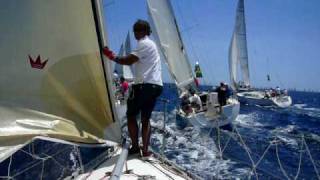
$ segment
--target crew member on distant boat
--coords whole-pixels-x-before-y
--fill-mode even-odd
[[[190,89],[190,92],[191,96],[189,98],[190,103],[192,108],[193,108],[197,111],[201,111],[202,109],[202,103],[200,98],[196,93],[194,89]]]
[[[127,56],[118,57],[107,47],[103,48],[103,52],[110,60],[123,65],[130,65],[135,64],[135,81],[127,101],[127,110],[128,130],[132,142],[132,146],[129,151],[130,154],[140,153],[138,138],[138,127],[136,117],[141,112],[142,132],[142,142],[143,140],[142,156],[147,157],[151,155],[148,149],[150,138],[151,129],[150,124],[150,118],[158,96],[162,93],[163,87],[161,73],[161,64],[160,57],[156,45],[149,37],[151,30],[149,23],[144,20],[137,20],[133,27],[134,35],[137,41],[137,48]]]
[[[276,95],[279,96],[281,95],[281,90],[279,86],[277,86],[276,89]]]
[[[226,105],[227,99],[227,89],[226,84],[225,82],[221,82],[219,87],[217,87],[215,91],[218,93],[218,99],[220,107],[220,113],[222,109],[222,106]]]
[[[183,92],[182,92],[180,96],[181,101],[180,104],[182,110],[186,115],[187,116],[191,113],[193,112],[189,98],[190,96],[189,92],[187,90]]]
[[[120,78],[120,89],[122,97],[123,100],[126,96],[129,88],[129,84],[128,83],[122,75]]]

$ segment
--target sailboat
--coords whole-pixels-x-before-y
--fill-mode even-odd
[[[137,177],[137,173],[142,178],[153,177],[159,179],[190,179],[191,176],[175,168],[163,165],[158,158],[154,157],[152,164],[144,161],[137,157],[126,159],[130,143],[122,136],[119,121],[123,114],[117,114],[113,92],[111,91],[112,73],[109,61],[105,61],[100,49],[107,44],[103,23],[102,10],[103,6],[101,0],[84,0],[80,3],[76,0],[32,0],[26,1],[8,0],[1,1],[0,12],[0,52],[1,56],[0,79],[0,179],[72,179],[76,178],[89,179],[97,179],[106,178],[117,179],[124,177]],[[130,169],[123,175],[123,166],[126,160]]]
[[[178,90],[179,96],[181,96],[187,89],[196,89],[195,78],[185,49],[173,10],[169,0],[147,0],[148,12],[153,32],[154,32],[156,42],[161,51],[172,77]],[[178,108],[176,122],[177,128],[182,129],[188,126],[193,125],[202,128],[207,128],[218,127],[228,125],[236,118],[239,112],[240,105],[236,99],[232,98],[228,100],[229,103],[221,108],[221,111],[219,108],[216,92],[197,92],[201,98],[203,109],[200,111],[196,111],[188,115],[184,113],[181,107]]]
[[[124,77],[125,79],[129,81],[133,81],[134,75],[133,77],[133,72],[131,66],[125,65],[116,64],[115,63],[114,72],[116,72],[119,77]],[[130,38],[130,34],[128,31],[125,42],[121,46],[118,55],[121,56],[125,56],[131,53],[132,49],[131,48]]]
[[[237,96],[240,102],[244,104],[266,106],[275,106],[284,108],[290,106],[292,103],[291,97],[287,93],[275,92],[263,91],[255,90],[251,88],[249,72],[248,57],[247,45],[246,34],[245,15],[244,8],[244,0],[239,0],[238,3],[236,13],[236,20],[231,42],[229,49],[229,62],[230,76],[232,88],[238,92]],[[240,62],[240,67],[243,81],[237,83],[237,69]]]

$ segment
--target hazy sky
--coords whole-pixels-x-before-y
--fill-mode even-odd
[[[278,85],[288,88],[307,89],[320,90],[320,9],[320,0],[245,0],[245,8],[250,77],[252,85],[257,87],[274,86]],[[222,80],[229,82],[228,59],[228,50],[234,26],[237,0],[171,0],[174,10],[192,66],[198,60],[205,76],[201,83],[216,84]],[[147,19],[146,0],[104,0],[105,7],[105,15],[110,47],[117,52],[128,31],[132,32],[132,25],[138,18]],[[165,70],[163,77],[165,82],[170,82],[171,79]],[[271,77],[271,82],[268,82],[266,76],[269,73]],[[164,64],[163,69],[168,69]],[[135,41],[132,35],[132,42]]]

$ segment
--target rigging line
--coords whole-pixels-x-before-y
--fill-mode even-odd
[[[305,145],[307,152],[312,163],[315,171],[318,179],[320,179],[320,176],[316,166],[315,163],[314,159],[312,157],[311,153],[307,144],[304,138],[303,137],[303,141]]]
[[[103,3],[103,7],[105,8],[114,4],[115,2],[115,0],[112,0],[112,1],[105,3]],[[103,1],[106,2],[106,0]]]
[[[255,166],[252,166],[256,168],[254,169],[261,171],[266,174],[272,177],[279,179],[281,179],[281,178],[269,173],[270,172],[266,172],[265,170],[258,168],[258,165],[268,151],[272,144],[273,146],[275,141],[271,141],[268,147],[267,147],[259,161],[257,162]],[[247,165],[250,167],[250,166],[251,165],[246,162],[241,160],[234,157],[232,158],[237,160],[237,161]],[[225,133],[229,135],[229,137],[233,137],[234,138],[232,135],[233,132],[234,134],[235,129],[232,129],[234,130],[230,133]],[[249,176],[251,174],[252,170],[249,173],[248,171]],[[234,140],[238,142],[236,139]]]
[[[191,50],[192,50],[196,59],[199,60],[199,58],[195,50],[194,49],[193,43],[192,43],[189,31],[185,31],[187,35],[187,37],[189,40],[191,46]],[[179,13],[182,20],[183,24],[186,24],[186,22],[183,15],[179,2],[180,1],[177,1],[177,5],[178,13]]]
[[[11,168],[12,160],[12,156],[10,156],[10,159],[8,167],[8,175],[6,176],[10,177]]]
[[[228,145],[231,139],[232,138],[233,138],[232,134],[234,133],[234,128],[233,128],[231,133],[225,133],[229,135],[229,137],[223,149],[222,150],[222,154],[224,152]]]
[[[235,128],[235,132],[236,132],[240,140],[240,141],[242,144],[244,148],[244,149],[249,157],[252,164],[252,166],[253,168],[255,164],[251,156],[250,151],[250,150],[247,145],[246,145],[239,132],[237,129],[236,125],[233,127]],[[256,179],[260,179],[258,177],[258,175],[255,169],[253,169],[254,173],[256,177]]]
[[[221,139],[220,134],[220,129],[218,124],[218,122],[216,127],[217,129],[218,139],[218,143],[219,157],[218,157],[221,162],[222,160],[222,155],[223,157],[221,146],[221,144],[220,137]],[[220,172],[218,168],[217,175],[217,180],[219,177],[219,172]]]
[[[191,36],[189,32],[190,31],[186,31],[187,37],[189,41],[191,49],[192,52],[197,62],[198,60],[199,62],[199,57],[196,51],[195,50],[193,43],[190,36]],[[177,5],[178,13],[179,13],[183,23],[186,24],[179,4],[179,1],[177,1]]]
[[[278,147],[278,143],[275,143],[276,151],[276,155],[278,163],[280,167],[280,169],[285,177],[289,180],[290,180],[290,178],[287,173],[283,167],[279,156]],[[274,138],[277,139],[277,138],[278,137]]]
[[[302,156],[304,144],[303,141],[303,134],[301,137],[301,145],[299,159],[299,163],[297,172],[295,178],[294,176],[294,180],[296,180],[298,177],[300,173],[302,161]]]
[[[264,152],[260,158],[256,163],[253,168],[256,169],[260,170],[257,168],[260,162],[262,161],[266,154],[269,150],[270,148],[273,144],[271,143],[270,142],[267,148],[266,148]],[[251,170],[250,175],[252,171],[253,170]]]
[[[113,6],[113,9],[112,7],[114,13],[110,13],[108,14],[112,17],[108,18],[111,20],[112,19],[116,22],[122,22],[118,20],[118,16],[116,15],[118,11],[118,10],[115,0],[112,0],[112,1],[105,4],[104,7],[108,8],[108,7]],[[122,31],[119,31],[120,27],[119,29],[119,25],[118,23],[111,23],[113,24],[109,29],[112,29],[113,32],[117,32],[111,34],[115,34],[114,39],[116,43],[115,44],[120,47],[120,46],[122,43],[122,41],[119,33],[117,33]],[[111,21],[108,22],[113,22],[114,21]],[[108,9],[112,10],[111,9],[111,8]],[[103,0],[105,1],[107,0]],[[105,24],[107,24],[106,22]],[[112,24],[110,23],[108,23],[110,24]],[[115,28],[112,28],[113,27]]]

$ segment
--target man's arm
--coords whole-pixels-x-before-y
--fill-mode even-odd
[[[117,57],[113,51],[111,51],[107,46],[103,48],[103,51],[102,49],[104,55],[108,57],[108,59],[113,61],[119,64],[126,65],[130,65],[138,61],[139,59],[136,55],[130,54],[126,56],[121,57]]]
[[[129,54],[129,55],[121,57],[116,57],[114,60],[116,63],[124,65],[131,65],[137,62],[139,59],[138,57],[132,54]]]

